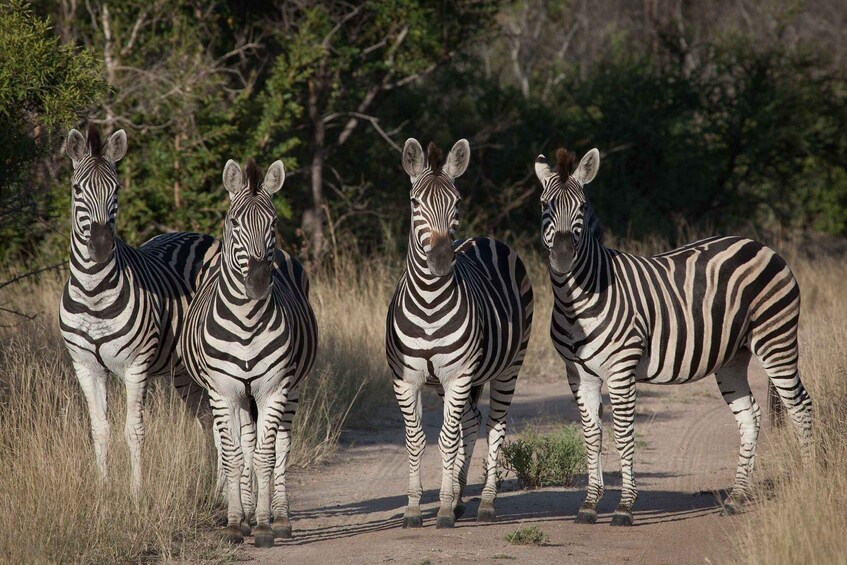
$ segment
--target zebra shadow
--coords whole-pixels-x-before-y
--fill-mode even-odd
[[[398,536],[409,535],[418,530],[409,530],[402,534],[402,519],[407,499],[405,493],[332,506],[300,510],[292,513],[292,522],[296,530],[295,537],[284,544],[302,545],[389,530],[397,530]],[[504,491],[497,501],[498,521],[491,523],[477,522],[475,518],[482,485],[469,486],[465,515],[456,522],[456,527],[488,527],[509,524],[551,523],[560,525],[571,524],[584,497],[584,491],[573,489],[548,489],[513,491]],[[634,512],[635,528],[720,514],[721,508],[720,500],[727,491],[690,493],[675,491],[648,491],[641,492]],[[421,502],[424,518],[424,528],[433,527],[438,509],[438,489],[424,491]],[[598,507],[598,525],[609,524],[620,494],[618,489],[609,489]],[[574,524],[574,528],[589,527]]]

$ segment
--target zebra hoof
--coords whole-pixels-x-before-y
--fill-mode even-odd
[[[457,520],[463,516],[464,516],[466,510],[464,504],[459,503],[454,509],[454,516],[456,520]]]
[[[582,506],[579,510],[576,518],[574,523],[583,524],[592,524],[596,523],[597,517],[597,512],[595,508]]]
[[[439,509],[436,524],[436,528],[453,528],[455,525],[455,517],[452,508],[449,507],[445,508],[443,507]]]
[[[254,531],[254,543],[255,547],[263,548],[272,547],[274,546],[274,532],[268,525],[258,525]]]
[[[224,528],[224,536],[225,540],[232,544],[239,544],[243,543],[244,539],[240,526],[236,525],[231,525]]]
[[[403,520],[403,528],[417,528],[422,527],[423,523],[420,508],[410,508],[406,510]]]
[[[251,527],[247,521],[242,521],[239,527],[241,533],[243,537],[249,536],[252,532],[252,528]]]
[[[633,526],[633,516],[631,512],[627,510],[617,509],[613,514],[611,524],[613,526]]]
[[[273,529],[274,538],[281,539],[290,539],[292,536],[292,527],[290,522],[288,518],[278,518],[274,520],[272,527]]]
[[[494,522],[496,519],[496,513],[494,508],[493,503],[487,502],[481,502],[479,508],[478,507],[477,520],[479,522]]]

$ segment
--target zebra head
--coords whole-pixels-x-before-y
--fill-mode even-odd
[[[535,164],[535,172],[542,185],[541,205],[542,209],[542,240],[549,253],[549,266],[554,273],[563,274],[570,272],[576,248],[584,230],[587,205],[583,187],[594,179],[599,168],[600,158],[599,151],[595,148],[590,150],[577,165],[576,154],[561,148],[557,152],[557,169],[552,169],[544,155],[539,155]]]
[[[70,130],[65,149],[72,160],[74,172],[72,178],[72,211],[73,237],[86,248],[90,259],[96,263],[102,263],[109,259],[115,247],[115,226],[118,204],[118,191],[120,184],[114,165],[125,155],[127,147],[127,138],[124,130],[119,130],[111,135],[105,146],[102,145],[98,130],[94,124],[89,124],[87,138],[75,129]]]
[[[223,251],[224,259],[243,281],[243,290],[247,297],[254,300],[262,300],[270,294],[272,283],[271,271],[276,243],[276,211],[270,196],[282,187],[285,177],[284,167],[282,161],[275,161],[269,168],[263,180],[254,160],[249,158],[244,170],[233,160],[228,161],[223,172],[223,183],[230,195],[231,201],[225,222]]]
[[[402,159],[404,169],[410,177],[412,184],[410,195],[412,214],[412,237],[417,245],[423,249],[430,272],[437,277],[445,276],[451,273],[455,259],[453,242],[459,219],[459,209],[461,198],[453,181],[463,174],[467,168],[470,156],[468,140],[462,139],[456,142],[443,163],[442,154],[433,142],[429,144],[426,156],[418,141],[410,137],[405,143]]]

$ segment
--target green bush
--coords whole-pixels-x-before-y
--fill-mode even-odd
[[[586,467],[586,456],[580,429],[576,426],[570,425],[553,434],[544,435],[531,431],[522,438],[507,443],[501,448],[500,465],[505,471],[513,473],[522,487],[531,489],[552,485],[571,485],[575,476],[584,472]]]
[[[545,545],[548,541],[548,535],[536,526],[529,526],[527,527],[519,528],[513,532],[505,536],[506,541],[514,545]]]

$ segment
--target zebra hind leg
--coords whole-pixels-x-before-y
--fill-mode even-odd
[[[420,500],[422,493],[422,488],[420,478],[420,468],[422,455],[426,444],[426,439],[422,425],[422,404],[420,387],[407,383],[396,377],[393,382],[394,391],[404,419],[405,435],[405,443],[409,459],[408,505],[405,511],[403,521],[403,527],[422,527],[422,516],[420,508]]]
[[[731,492],[723,506],[722,515],[730,515],[738,513],[749,495],[749,483],[754,466],[758,437],[761,421],[761,411],[749,387],[747,372],[751,355],[748,350],[741,350],[726,364],[716,372],[716,380],[723,398],[734,414],[741,438],[738,464],[735,479]]]
[[[613,409],[613,422],[616,444],[621,460],[622,489],[621,500],[612,517],[611,526],[631,526],[633,522],[632,508],[637,498],[637,492],[633,470],[634,448],[635,443],[634,432],[634,423],[636,399],[635,381],[631,373],[627,375],[613,375],[608,382],[609,394]]]
[[[462,415],[470,398],[471,390],[471,377],[457,377],[445,387],[444,397],[443,421],[439,438],[439,445],[442,457],[442,479],[440,493],[440,505],[437,517],[436,528],[451,528],[455,525],[454,502],[454,477],[457,472],[456,467],[461,440],[460,433]]]
[[[274,484],[272,504],[272,526],[274,538],[285,539],[292,537],[292,528],[289,515],[289,504],[286,487],[286,469],[291,443],[291,431],[298,403],[298,393],[294,390],[289,397],[276,438],[276,458],[274,472]]]
[[[576,523],[593,524],[597,519],[597,506],[604,493],[604,487],[601,456],[603,435],[602,424],[603,409],[601,391],[602,382],[599,378],[593,377],[581,378],[575,368],[568,367],[568,381],[580,412],[587,463],[588,473],[588,484],[586,498],[577,512]]]
[[[467,475],[480,425],[481,415],[478,406],[478,400],[483,386],[477,386],[472,389],[471,396],[462,415],[461,432],[461,441],[455,468],[456,472],[454,482],[454,510],[455,518],[458,519],[464,515],[465,507],[462,499],[467,482]]]
[[[240,480],[240,488],[245,517],[241,525],[242,534],[247,537],[251,532],[251,523],[255,524],[255,491],[255,474],[253,470],[253,456],[255,449],[257,435],[255,401],[251,398],[246,400],[250,406],[241,406],[240,411],[241,432],[240,439],[244,461],[244,465]]]
[[[490,402],[487,426],[487,434],[488,450],[486,462],[486,478],[477,515],[477,522],[492,522],[496,520],[496,515],[494,504],[497,492],[497,485],[499,458],[499,451],[505,439],[506,427],[506,416],[513,397],[520,367],[519,362],[509,370],[490,381]]]

